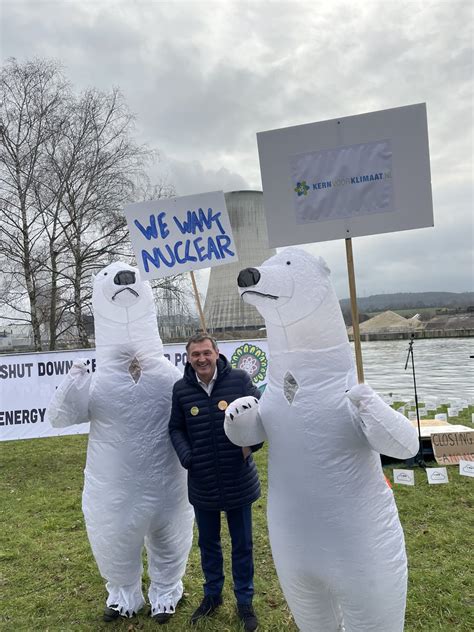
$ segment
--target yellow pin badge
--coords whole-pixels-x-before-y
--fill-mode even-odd
[[[191,415],[194,416],[198,415],[199,411],[199,408],[197,406],[193,406],[190,410]]]
[[[228,407],[228,403],[224,400],[222,400],[218,402],[218,406],[219,410],[224,411]]]

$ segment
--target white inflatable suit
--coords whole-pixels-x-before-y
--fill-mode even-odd
[[[242,299],[256,307],[265,319],[270,356],[267,388],[259,402],[253,398],[242,398],[232,403],[226,411],[225,430],[234,443],[244,446],[268,440],[268,527],[273,556],[281,586],[299,629],[304,632],[402,632],[404,624],[407,577],[407,565],[403,534],[392,492],[384,478],[379,453],[405,459],[418,453],[418,437],[408,420],[385,404],[368,385],[357,385],[354,362],[339,304],[329,279],[329,271],[324,261],[296,248],[288,248],[265,262],[261,267],[244,269],[237,278]]]
[[[57,427],[91,421],[82,504],[90,544],[108,592],[107,605],[130,617],[144,605],[141,582],[142,570],[141,553],[145,544],[151,582],[148,594],[153,615],[164,612],[173,613],[183,591],[182,581],[192,541],[193,511],[187,499],[186,472],[181,466],[169,438],[168,427],[173,383],[182,375],[164,356],[157,325],[155,308],[150,284],[138,281],[138,270],[118,261],[106,267],[95,277],[92,302],[94,311],[97,370],[91,377],[85,361],[76,361],[65,380],[58,389],[47,411],[50,422]],[[136,383],[128,369],[134,358],[138,363],[142,373]]]

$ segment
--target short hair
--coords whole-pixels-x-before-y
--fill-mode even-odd
[[[198,332],[190,337],[186,345],[186,351],[188,354],[190,345],[194,343],[200,343],[206,340],[210,340],[215,351],[218,352],[218,348],[217,341],[210,335],[206,333],[202,332]]]

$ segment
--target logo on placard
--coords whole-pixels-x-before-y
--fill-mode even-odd
[[[296,187],[294,189],[298,196],[299,197],[303,195],[306,196],[308,191],[310,188],[307,184],[305,180],[302,181],[297,183]]]
[[[296,185],[293,190],[297,195],[299,197],[308,195],[308,190],[312,194],[318,191],[326,190],[331,190],[350,185],[358,186],[363,184],[380,182],[384,180],[390,180],[392,177],[391,171],[380,171],[371,173],[345,177],[339,177],[310,183],[308,186],[307,180],[297,181]]]
[[[267,372],[267,367],[268,365],[266,353],[257,346],[246,343],[236,348],[231,358],[231,367],[245,370],[250,376],[254,384],[256,384],[264,380]]]

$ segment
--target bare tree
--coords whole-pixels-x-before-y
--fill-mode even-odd
[[[0,73],[0,243],[1,268],[15,277],[16,293],[23,287],[26,293],[24,300],[18,302],[17,320],[26,320],[27,313],[32,327],[35,350],[41,350],[41,339],[40,322],[37,305],[38,291],[38,273],[43,267],[42,245],[43,233],[39,220],[41,212],[36,205],[34,192],[44,155],[44,148],[54,131],[68,88],[60,68],[55,62],[36,60],[21,65],[14,59],[10,59]]]
[[[35,350],[41,350],[47,340],[50,349],[55,349],[61,338],[74,332],[82,347],[89,347],[89,340],[85,318],[91,314],[91,276],[100,268],[118,258],[134,263],[126,222],[122,210],[128,202],[174,196],[174,188],[164,181],[152,185],[145,170],[155,156],[147,147],[137,144],[133,137],[134,120],[118,88],[106,93],[91,88],[76,96],[56,61],[35,60],[22,64],[11,58],[0,72],[0,270],[3,274],[0,298],[0,318],[32,324]],[[179,275],[152,283],[162,306],[166,306],[165,313],[186,312],[188,304],[189,284],[186,277]]]

